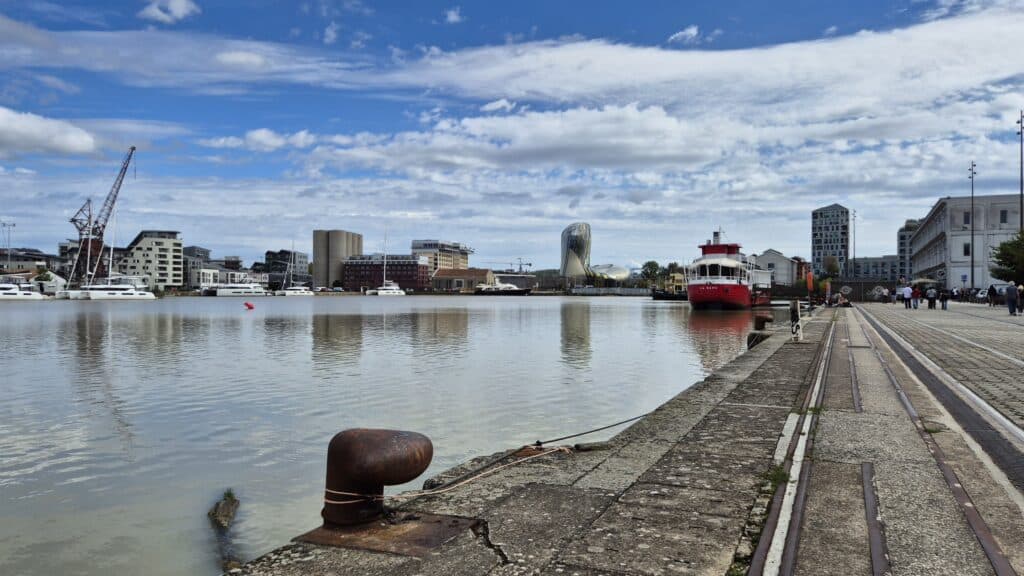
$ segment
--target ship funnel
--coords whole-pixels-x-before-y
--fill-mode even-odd
[[[713,234],[713,244],[717,245],[718,244],[720,243],[720,232],[718,231],[714,231]]]

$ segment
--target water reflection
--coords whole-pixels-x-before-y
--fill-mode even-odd
[[[560,308],[561,330],[561,350],[563,362],[568,365],[578,369],[584,369],[589,367],[592,358],[591,337],[591,303],[587,300],[581,301],[569,301],[563,302]]]
[[[312,352],[313,370],[318,371],[331,371],[334,364],[349,366],[357,365],[362,353],[364,325],[367,318],[364,316],[317,314],[312,317]]]
[[[737,310],[733,311],[724,310],[720,311],[706,310],[693,311],[687,307],[686,322],[691,341],[705,371],[710,372],[725,364],[739,353],[745,345],[746,337],[752,327],[752,315],[750,311]]]

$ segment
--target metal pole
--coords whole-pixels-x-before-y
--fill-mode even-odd
[[[1016,122],[1019,126],[1017,134],[1020,139],[1020,202],[1019,206],[1020,230],[1024,232],[1024,108],[1020,112],[1020,117]]]
[[[976,164],[972,159],[969,170],[969,178],[971,182],[971,207],[970,220],[971,232],[970,255],[970,264],[971,268],[970,275],[972,293],[975,288],[975,281],[974,258],[975,253],[974,240],[975,236],[974,191],[974,182],[976,174]]]

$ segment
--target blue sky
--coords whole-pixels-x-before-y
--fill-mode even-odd
[[[1015,193],[1018,156],[1013,122],[1024,103],[1024,8],[1013,0],[816,2],[449,2],[142,0],[112,2],[0,0],[0,218],[17,222],[15,244],[50,249],[74,231],[67,219],[87,197],[103,198],[128,144],[138,145],[137,164],[118,205],[118,241],[123,244],[141,228],[179,229],[186,241],[251,260],[267,249],[310,247],[313,228],[343,228],[364,233],[367,249],[380,249],[385,226],[394,252],[414,238],[446,238],[475,246],[477,263],[512,261],[518,255],[540,266],[557,265],[559,232],[566,224],[583,219],[594,227],[593,262],[631,265],[647,259],[687,261],[697,254],[696,245],[719,226],[753,253],[770,247],[807,257],[810,209],[837,201],[858,211],[858,255],[894,254],[896,230],[905,218],[922,216],[938,196],[967,192],[966,163],[979,162],[978,193]]]

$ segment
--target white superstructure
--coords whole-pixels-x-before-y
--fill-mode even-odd
[[[305,286],[293,286],[282,290],[280,290],[275,293],[275,295],[282,296],[313,296],[313,292],[309,288]]]
[[[26,285],[10,284],[0,284],[0,302],[9,301],[37,301],[46,300],[47,297],[35,290],[30,286]]]
[[[84,293],[85,299],[92,300],[156,300],[156,295],[147,290],[139,288],[129,284],[108,284],[106,285],[93,285],[85,288],[79,291]]]
[[[216,286],[216,296],[268,296],[271,294],[266,292],[260,284],[228,284]]]

